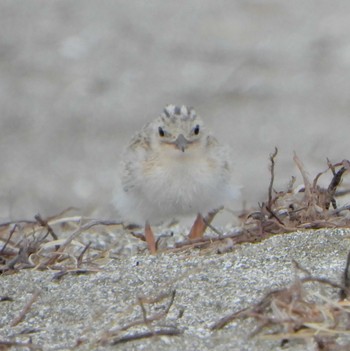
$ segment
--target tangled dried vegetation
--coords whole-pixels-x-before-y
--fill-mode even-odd
[[[213,248],[220,252],[231,250],[239,243],[260,241],[274,234],[291,232],[303,229],[350,227],[349,205],[337,207],[337,197],[349,193],[349,190],[337,191],[343,178],[350,169],[350,162],[346,160],[332,165],[329,161],[327,170],[318,174],[313,181],[309,179],[300,159],[294,154],[294,161],[300,171],[303,181],[303,186],[295,186],[295,178],[293,177],[286,190],[278,192],[274,190],[276,149],[270,157],[270,168],[271,176],[267,200],[258,205],[258,209],[251,211],[243,211],[240,216],[241,226],[233,231],[223,234],[210,225],[215,215],[215,210],[204,219],[204,225],[211,228],[214,235],[205,236],[191,240],[187,238],[177,243],[171,248],[160,249],[156,247],[153,251],[179,251],[196,248]],[[69,209],[57,215],[46,219],[37,214],[33,220],[25,220],[9,222],[0,224],[0,273],[11,273],[24,268],[47,269],[58,271],[57,277],[70,273],[86,273],[98,270],[99,264],[109,258],[109,251],[81,239],[87,233],[92,233],[95,237],[100,236],[104,232],[113,232],[114,226],[122,226],[119,222],[85,219],[80,216],[66,216]],[[327,188],[317,185],[321,175],[332,172],[332,178]],[[146,241],[142,234],[131,233],[139,239]]]
[[[211,326],[211,330],[218,330],[238,319],[254,318],[257,326],[250,336],[258,336],[263,339],[281,340],[281,347],[293,339],[298,339],[307,342],[312,341],[316,345],[311,349],[320,350],[349,350],[350,320],[350,278],[349,273],[350,257],[349,253],[343,277],[342,285],[324,278],[315,277],[309,272],[294,262],[296,268],[306,276],[301,278],[297,276],[291,285],[268,293],[257,303],[249,307],[221,318]],[[337,292],[340,299],[334,298]]]
[[[271,176],[268,193],[268,200],[262,203],[259,210],[243,216],[244,220],[243,231],[264,237],[273,234],[296,231],[302,229],[334,228],[339,227],[349,227],[350,223],[350,219],[348,216],[350,205],[343,206],[338,208],[336,201],[337,197],[348,194],[349,190],[341,191],[337,190],[342,181],[343,177],[350,169],[350,163],[347,159],[338,163],[332,164],[328,161],[328,167],[326,171],[318,173],[312,182],[310,181],[302,163],[296,154],[294,156],[294,161],[300,172],[303,180],[303,186],[295,186],[295,178],[293,176],[286,191],[275,192],[273,186],[275,175],[275,159],[277,155],[277,150],[270,156],[271,168],[270,166]],[[332,172],[332,178],[327,188],[324,188],[318,185],[319,178],[329,171]],[[252,226],[253,230],[249,228]]]
[[[29,220],[24,220],[0,224],[0,273],[5,274],[10,274],[22,269],[26,269],[30,268],[39,270],[48,269],[56,271],[55,279],[59,279],[66,274],[81,274],[99,271],[99,267],[109,259],[109,251],[91,247],[91,242],[84,244],[87,238],[82,238],[83,235],[94,229],[94,234],[102,233],[101,228],[113,226],[119,224],[116,222],[84,219],[80,216],[75,216],[67,217],[65,215],[68,210],[56,216],[44,220],[40,215],[36,215],[33,221]]]

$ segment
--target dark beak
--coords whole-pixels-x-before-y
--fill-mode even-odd
[[[187,147],[188,143],[189,143],[187,139],[182,135],[184,134],[180,134],[177,138],[174,143],[175,143],[176,147],[177,148],[183,152],[184,152]]]

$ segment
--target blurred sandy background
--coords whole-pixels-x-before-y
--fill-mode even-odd
[[[350,63],[350,1],[248,1],[176,0],[135,1],[29,0],[24,1],[0,0],[0,220],[31,217],[38,212],[45,216],[54,214],[70,206],[79,207],[82,214],[113,218],[114,214],[110,205],[121,150],[134,131],[153,118],[169,103],[192,105],[222,141],[231,144],[235,155],[237,183],[244,186],[243,198],[254,205],[265,197],[269,180],[268,159],[276,144],[280,151],[277,162],[277,187],[286,185],[290,177],[298,173],[292,161],[293,149],[297,152],[312,175],[325,168],[326,156],[335,162],[349,157]]]

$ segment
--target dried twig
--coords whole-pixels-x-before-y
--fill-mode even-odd
[[[123,327],[119,329],[122,331],[130,330],[129,329],[138,325],[148,324],[152,322],[160,320],[166,316],[169,312],[169,311],[173,304],[175,298],[176,292],[176,290],[173,290],[170,294],[170,300],[167,307],[166,306],[165,310],[158,313],[154,314],[150,317],[147,317],[147,314],[145,309],[144,304],[152,304],[157,303],[168,297],[169,297],[169,293],[160,295],[154,299],[148,300],[147,299],[143,297],[138,299],[138,304],[141,308],[143,316],[143,318],[142,319],[138,319],[130,323],[123,326]]]
[[[276,146],[275,149],[274,153],[270,155],[270,163],[271,161],[270,170],[271,175],[270,182],[268,192],[268,208],[272,209],[272,201],[273,197],[272,196],[273,186],[275,174],[274,175],[275,165],[275,159],[278,153],[278,149]]]
[[[166,329],[165,328],[157,330],[147,332],[143,332],[135,333],[131,335],[127,335],[119,338],[114,339],[111,343],[111,345],[116,345],[122,343],[148,338],[150,338],[156,336],[177,336],[182,334],[182,331],[181,331],[175,327],[171,327]]]
[[[91,220],[91,221],[85,224],[78,227],[65,241],[60,247],[60,251],[56,253],[59,253],[55,255],[54,255],[41,266],[45,267],[49,266],[53,264],[59,259],[60,259],[66,249],[72,242],[75,238],[83,232],[95,226],[99,225],[103,225],[106,221],[100,220]],[[109,223],[109,221],[106,222]]]
[[[47,229],[48,233],[50,233],[50,234],[54,240],[58,240],[58,238],[57,236],[50,225],[49,226],[48,222],[43,219],[40,215],[41,214],[38,214],[34,216],[34,217],[39,224]]]
[[[0,251],[0,255],[2,255],[5,251],[5,250],[11,239],[13,235],[18,227],[18,224],[15,224],[11,230],[7,239],[4,245]]]
[[[217,330],[221,329],[230,323],[238,318],[242,315],[244,315],[248,310],[249,312],[249,308],[244,308],[246,309],[243,309],[223,317],[213,324],[210,328],[212,330]]]
[[[311,185],[305,170],[303,165],[301,161],[298,157],[296,153],[294,153],[294,155],[293,159],[299,170],[302,176],[304,184],[305,192],[307,198],[311,198]]]
[[[335,197],[335,195],[337,188],[341,182],[342,178],[342,177],[347,170],[344,166],[340,170],[335,173],[328,187],[327,191],[327,195],[328,195],[326,200],[325,207],[327,209],[329,209],[330,205],[331,202],[335,210],[337,207]]]
[[[10,302],[14,301],[13,298],[12,298],[8,296],[1,296],[0,298],[0,302],[6,301],[10,301]]]
[[[346,263],[342,279],[343,279],[344,288],[340,290],[340,297],[341,299],[345,299],[349,297],[350,293],[350,251],[348,254]]]
[[[3,347],[5,347],[9,349],[13,347],[20,348],[28,348],[32,350],[36,350],[37,351],[42,350],[42,348],[30,342],[26,343],[18,342],[6,341],[0,340],[0,348],[2,351]]]
[[[40,294],[40,290],[36,290],[32,295],[30,299],[25,305],[23,309],[19,315],[10,323],[10,326],[13,327],[17,325],[22,322],[28,312],[33,304],[37,299]]]
[[[138,299],[138,306],[141,306],[142,317],[141,319],[137,319],[125,325],[117,330],[112,331],[107,333],[107,336],[103,337],[100,341],[102,343],[107,343],[113,345],[130,341],[137,340],[144,338],[149,338],[154,336],[165,335],[171,336],[183,333],[175,327],[171,326],[163,327],[165,326],[159,327],[153,323],[165,318],[169,312],[170,309],[173,304],[175,298],[176,292],[174,289],[170,294],[162,294],[153,299],[148,299],[143,297]],[[157,303],[170,296],[170,300],[166,307],[163,311],[148,315],[145,304],[152,304]],[[144,332],[140,332],[136,331],[129,334],[120,336],[119,333],[130,331],[131,328],[144,325],[148,327],[150,331]]]
[[[82,263],[83,257],[84,255],[90,247],[92,243],[91,240],[85,247],[82,251],[77,260],[77,267],[80,267]]]
[[[5,227],[7,227],[11,225],[18,224],[16,225],[23,224],[35,224],[38,222],[31,220],[14,220],[16,221],[11,221],[0,223],[0,228]]]
[[[207,216],[203,218],[203,220],[206,226],[212,230],[214,232],[220,236],[224,235],[211,224],[216,215],[225,207],[221,207],[219,208],[214,210],[208,213]]]
[[[95,273],[102,271],[99,269],[71,269],[69,270],[63,270],[54,274],[54,275],[52,278],[53,281],[58,281],[66,275],[81,275]]]

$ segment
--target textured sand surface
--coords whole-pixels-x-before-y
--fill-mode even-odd
[[[280,348],[280,340],[270,341],[247,337],[258,326],[251,320],[233,322],[221,331],[211,332],[209,328],[214,322],[230,313],[240,310],[261,299],[269,291],[286,286],[295,280],[295,275],[303,276],[302,272],[296,270],[293,265],[293,259],[313,275],[340,283],[349,249],[349,231],[337,230],[321,230],[275,236],[262,243],[241,245],[232,252],[220,255],[216,254],[202,255],[195,251],[179,254],[167,254],[157,256],[143,255],[113,260],[99,273],[87,275],[67,275],[59,281],[53,281],[54,272],[24,271],[14,275],[1,276],[0,296],[9,296],[15,301],[0,301],[0,339],[25,342],[31,337],[34,344],[42,346],[44,350],[70,350],[80,339],[85,341],[78,350],[113,350],[117,347],[97,347],[96,343],[110,330],[120,328],[142,317],[140,308],[137,304],[137,297],[155,298],[161,294],[176,290],[174,302],[167,317],[156,323],[156,329],[162,326],[175,327],[182,332],[181,336],[152,338],[118,345],[117,350],[249,350],[254,351],[277,350],[317,350],[311,342],[304,343],[293,340],[284,347]],[[8,326],[20,313],[36,289],[40,291],[39,297],[26,315],[24,321],[13,327]],[[171,298],[166,298],[153,313],[162,311]],[[326,289],[321,289],[319,294],[338,299]],[[129,330],[129,334],[146,329]]]
[[[243,199],[254,205],[265,196],[268,179],[268,157],[276,145],[280,150],[277,169],[280,186],[287,184],[290,176],[298,174],[292,161],[293,149],[297,152],[312,175],[325,168],[326,156],[336,162],[348,157],[350,142],[348,135],[350,47],[350,4],[346,1],[183,1],[65,1],[0,1],[0,103],[1,107],[0,124],[0,218],[30,217],[38,211],[44,216],[56,213],[69,206],[78,206],[82,213],[105,217],[115,215],[109,206],[114,186],[121,149],[133,133],[162,110],[163,106],[169,103],[193,105],[217,136],[234,149],[237,183],[244,187]]]

